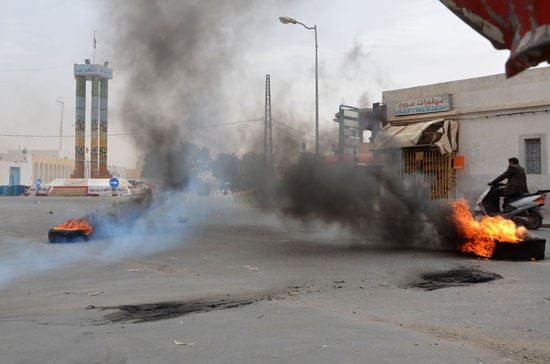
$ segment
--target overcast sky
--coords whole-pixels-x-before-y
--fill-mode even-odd
[[[295,139],[302,139],[311,145],[314,132],[314,32],[297,25],[279,23],[278,16],[289,15],[310,26],[317,25],[318,31],[320,129],[324,134],[337,127],[331,120],[341,103],[364,107],[381,100],[382,91],[502,73],[509,51],[499,51],[436,0],[341,1],[235,0],[216,17],[204,19],[212,22],[202,29],[201,37],[181,53],[203,54],[209,59],[221,49],[219,57],[228,60],[224,67],[212,73],[207,62],[203,67],[194,67],[192,72],[209,74],[208,83],[216,87],[215,97],[210,88],[205,91],[194,83],[178,85],[160,80],[153,92],[162,87],[168,96],[172,91],[187,99],[192,95],[198,99],[185,108],[174,107],[140,93],[140,103],[150,110],[160,109],[173,120],[201,125],[231,124],[206,128],[189,139],[211,149],[213,158],[219,152],[243,153],[258,146],[248,139],[262,128],[261,122],[236,122],[264,118],[265,75],[270,74],[273,118],[290,128],[302,131],[304,135],[293,134]],[[109,91],[109,164],[132,167],[142,150],[131,134],[132,123],[124,120],[123,107],[136,83],[131,78],[137,76],[128,71],[149,55],[148,42],[137,52],[122,52],[127,34],[119,31],[134,2],[85,0],[0,0],[0,153],[10,149],[58,149],[61,118],[63,116],[63,154],[74,159],[74,112],[75,84],[72,65],[94,57],[93,46],[94,30],[97,43],[95,62],[101,64],[108,59],[114,72]],[[223,2],[181,0],[166,2],[174,14]],[[154,14],[141,20],[146,28],[162,34],[162,14]],[[218,35],[210,42],[203,41],[210,33]],[[153,75],[160,70],[156,64],[149,72]],[[63,115],[58,101],[63,100]],[[216,134],[218,138],[211,138],[205,134]]]

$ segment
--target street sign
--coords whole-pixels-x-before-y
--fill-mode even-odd
[[[41,183],[41,178],[38,178],[36,181],[36,188],[38,189],[40,187]]]
[[[109,182],[111,188],[117,188],[119,185],[119,181],[118,179],[113,177],[113,178],[110,179]]]
[[[349,119],[358,120],[359,118],[359,112],[355,110],[350,110],[346,109],[344,110],[343,111],[344,116],[343,114],[344,119]]]
[[[357,120],[345,119],[344,118],[343,123],[345,127],[349,127],[358,128],[359,126],[359,122]]]
[[[355,137],[359,135],[359,131],[357,128],[349,127],[344,127],[343,133],[344,131],[344,136],[353,136]]]

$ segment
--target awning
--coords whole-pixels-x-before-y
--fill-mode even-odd
[[[388,125],[378,132],[373,142],[375,149],[403,148],[407,147],[424,146],[430,146],[437,147],[442,155],[448,154],[458,149],[458,122],[454,120],[437,119],[430,121],[397,126]]]

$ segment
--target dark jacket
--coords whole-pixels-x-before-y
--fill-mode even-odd
[[[507,185],[504,191],[504,196],[514,196],[529,193],[527,187],[526,174],[524,169],[522,166],[515,164],[510,164],[506,171],[489,183],[489,185],[495,185],[507,178]]]

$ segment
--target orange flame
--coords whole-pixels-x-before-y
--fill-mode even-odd
[[[462,252],[475,254],[484,257],[491,257],[497,242],[516,243],[524,241],[527,231],[524,227],[517,227],[512,220],[506,219],[501,216],[485,216],[479,221],[475,219],[470,213],[468,203],[462,199],[451,203],[454,210],[453,214],[448,218],[456,223],[460,234],[465,238],[466,242],[460,248]]]
[[[62,224],[59,225],[53,228],[55,230],[83,230],[85,235],[89,235],[93,233],[93,229],[92,225],[88,223],[88,221],[83,218],[82,218],[74,220],[75,219],[69,219]]]

